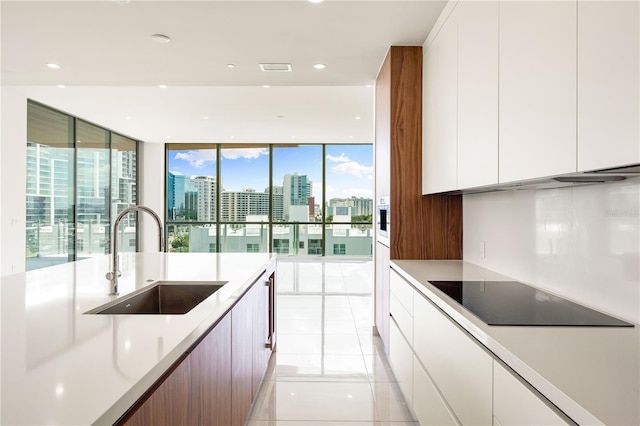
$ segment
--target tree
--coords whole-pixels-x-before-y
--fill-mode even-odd
[[[189,236],[190,235],[186,234],[185,235],[181,235],[174,237],[171,243],[172,248],[177,252],[188,252],[189,248]]]

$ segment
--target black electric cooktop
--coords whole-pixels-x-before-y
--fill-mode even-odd
[[[436,281],[430,283],[450,297],[489,325],[518,326],[595,326],[618,327],[633,327],[633,324],[614,318],[610,316],[516,281]]]

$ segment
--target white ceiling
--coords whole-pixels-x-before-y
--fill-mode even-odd
[[[136,138],[149,142],[373,142],[373,90],[372,85],[390,45],[421,45],[444,5],[444,1],[355,1],[327,0],[319,5],[303,0],[273,1],[133,1],[125,5],[107,1],[5,1],[1,2],[2,84],[26,86],[32,98]],[[291,73],[263,73],[258,66],[259,62],[284,62],[293,64]],[[149,37],[157,32],[172,37],[169,44],[155,44]],[[45,66],[49,62],[60,63],[61,69],[51,70]],[[311,66],[316,63],[326,63],[327,69],[317,70]]]

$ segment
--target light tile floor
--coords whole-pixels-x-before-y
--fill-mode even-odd
[[[264,381],[248,421],[248,426],[315,426],[324,425],[347,426],[412,426],[416,424],[407,408],[383,351],[380,339],[372,335],[373,317],[373,261],[341,259],[307,260],[278,259],[277,350],[273,355]]]

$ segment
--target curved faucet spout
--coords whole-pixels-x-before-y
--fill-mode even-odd
[[[158,225],[158,232],[159,250],[160,252],[164,251],[164,247],[161,218],[151,209],[145,206],[135,205],[136,206],[131,206],[123,210],[116,218],[113,225],[112,246],[112,270],[106,274],[106,279],[111,282],[111,290],[109,295],[118,295],[118,278],[121,274],[119,270],[117,235],[118,226],[123,217],[131,212],[138,211],[146,212],[152,216]]]

